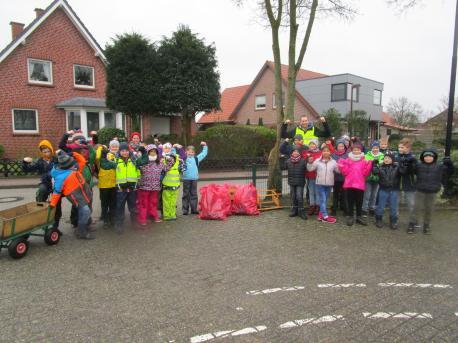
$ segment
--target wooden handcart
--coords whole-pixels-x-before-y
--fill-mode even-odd
[[[6,210],[0,211],[0,253],[2,248],[7,248],[10,256],[15,259],[19,259],[23,257],[27,254],[29,248],[29,244],[28,240],[30,236],[37,236],[44,237],[44,240],[47,245],[54,245],[58,243],[60,239],[61,233],[57,228],[53,228],[55,211],[55,208],[50,207],[48,203],[44,202],[31,202],[26,204],[14,207]]]

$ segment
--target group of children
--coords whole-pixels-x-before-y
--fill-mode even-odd
[[[76,236],[81,239],[94,239],[90,229],[92,211],[94,178],[98,179],[101,207],[101,217],[105,228],[115,227],[117,232],[121,234],[124,230],[125,211],[126,203],[129,211],[131,222],[140,229],[145,229],[155,222],[166,220],[176,220],[177,216],[176,209],[180,183],[183,182],[182,208],[184,215],[198,213],[197,204],[197,184],[199,163],[207,156],[208,148],[205,142],[201,142],[202,150],[197,156],[193,146],[189,146],[184,149],[181,145],[168,143],[146,145],[141,142],[141,135],[137,132],[132,133],[128,142],[119,142],[115,136],[108,146],[98,144],[97,132],[90,133],[92,139],[89,143],[80,130],[75,129],[64,134],[59,144],[59,149],[55,152],[50,142],[46,140],[39,142],[40,158],[34,160],[29,157],[23,158],[23,171],[28,172],[38,172],[41,177],[36,200],[42,202],[51,197],[50,205],[56,208],[54,228],[58,228],[61,216],[61,197],[66,197],[72,205],[71,222],[76,229]]]
[[[439,163],[437,153],[434,148],[423,150],[418,161],[411,151],[411,140],[402,138],[396,152],[389,150],[387,139],[372,142],[369,149],[365,154],[365,148],[358,138],[345,136],[335,142],[329,137],[320,147],[317,140],[311,139],[308,146],[304,145],[301,135],[295,135],[293,142],[285,139],[280,148],[280,154],[288,156],[286,164],[291,197],[291,210],[290,217],[298,216],[303,219],[307,219],[307,215],[316,215],[319,221],[335,223],[337,210],[344,210],[347,225],[351,227],[355,223],[367,226],[367,215],[375,215],[375,223],[378,228],[384,227],[383,216],[385,208],[389,208],[390,229],[398,229],[399,205],[400,194],[404,194],[408,210],[408,233],[414,233],[418,225],[418,218],[423,217],[423,233],[430,233],[431,217],[436,196],[442,185],[454,170],[452,161],[447,156]],[[304,202],[304,190],[306,186],[310,209],[305,213]],[[333,194],[332,209],[328,212],[328,203],[331,193]]]

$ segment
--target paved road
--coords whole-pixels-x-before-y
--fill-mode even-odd
[[[348,228],[339,224],[321,224],[314,220],[305,221],[288,219],[286,210],[262,214],[258,217],[233,217],[224,222],[202,221],[194,217],[179,217],[177,222],[156,224],[149,232],[141,233],[129,229],[122,237],[110,231],[98,230],[96,241],[83,242],[75,239],[68,224],[64,226],[65,234],[58,246],[48,247],[38,238],[33,238],[28,257],[18,261],[11,260],[4,250],[0,257],[1,276],[0,281],[0,341],[11,342],[217,342],[458,342],[458,237],[456,229],[458,212],[442,211],[437,214],[431,237],[418,234],[409,237],[404,231],[376,230],[373,226]],[[2,190],[2,196],[19,195],[30,201],[34,190]],[[67,218],[69,206],[65,203]]]

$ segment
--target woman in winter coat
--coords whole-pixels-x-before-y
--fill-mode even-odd
[[[328,146],[324,146],[321,151],[322,155],[320,158],[307,164],[307,171],[316,171],[317,175],[316,180],[316,186],[319,196],[320,207],[320,211],[318,215],[318,220],[321,221],[331,223],[335,223],[336,219],[333,217],[328,215],[327,206],[328,199],[330,195],[332,189],[334,185],[334,173],[339,172],[338,166],[336,161],[331,158],[331,152]],[[313,158],[309,159],[312,160]]]
[[[288,183],[290,187],[291,203],[291,210],[290,217],[294,217],[299,215],[302,219],[306,220],[307,218],[304,207],[303,198],[305,183],[306,161],[301,157],[301,153],[300,148],[294,147],[290,157],[286,162],[288,173]]]
[[[354,210],[356,206],[356,222],[362,225],[367,225],[367,222],[362,217],[362,205],[365,187],[366,177],[370,174],[372,167],[372,162],[365,159],[362,153],[363,146],[358,142],[354,142],[352,146],[352,150],[347,159],[343,159],[339,160],[338,165],[340,171],[345,177],[343,188],[345,188],[347,208],[347,225],[351,227],[354,223]]]

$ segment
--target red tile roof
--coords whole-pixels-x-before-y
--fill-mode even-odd
[[[398,129],[402,131],[418,131],[418,129],[399,125],[396,121],[395,118],[390,115],[390,114],[386,112],[382,112],[382,122],[385,122],[381,125],[388,127]]]
[[[386,112],[382,112],[382,119],[381,121],[386,123],[389,124],[396,124],[396,120],[388,113]]]
[[[242,98],[246,92],[250,85],[244,85],[235,87],[227,88],[222,92],[221,96],[221,100],[220,104],[221,110],[217,111],[208,112],[203,115],[198,122],[198,124],[202,124],[220,122],[229,122],[229,119],[235,108]]]

